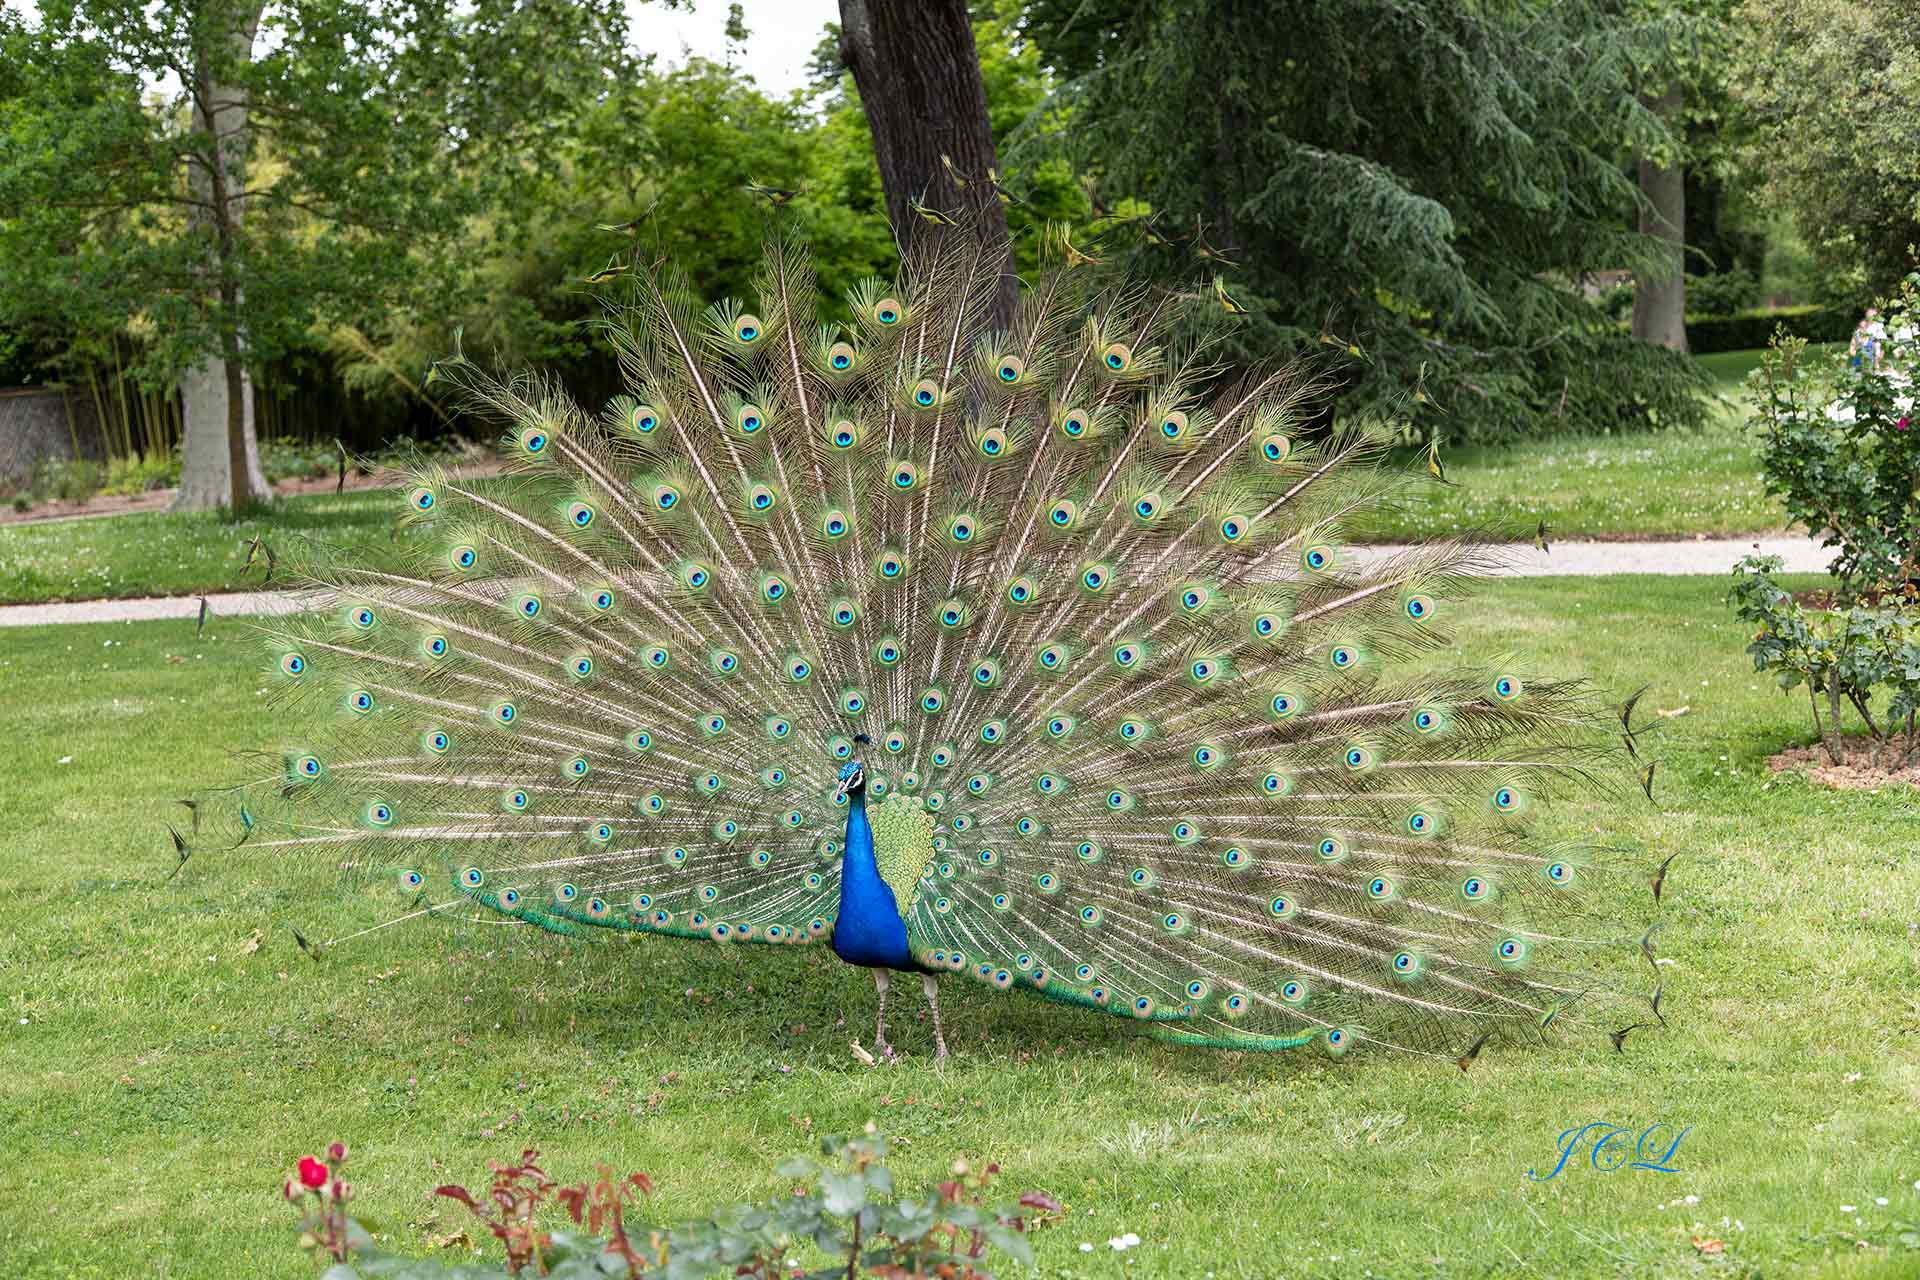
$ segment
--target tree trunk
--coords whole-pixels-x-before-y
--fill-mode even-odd
[[[209,136],[211,165],[189,163],[189,186],[204,206],[194,208],[192,221],[210,243],[214,278],[207,283],[225,335],[221,350],[182,378],[182,483],[171,509],[197,510],[226,505],[236,511],[271,495],[258,458],[251,390],[243,362],[239,330],[242,296],[226,277],[242,213],[247,136],[244,90],[218,83],[217,63],[203,55],[191,90],[193,130]],[[249,61],[264,0],[240,0],[233,10],[227,57]]]
[[[910,207],[915,200],[935,210],[978,220],[978,230],[991,245],[1008,246],[1006,211],[984,178],[998,167],[981,74],[966,0],[841,0],[841,56],[852,72],[868,118],[889,215],[903,254],[934,226]],[[989,323],[1002,328],[1010,323],[1018,290],[1010,260]],[[968,184],[964,192],[954,184],[954,175]],[[951,176],[940,157],[952,160]]]
[[[1639,231],[1663,241],[1663,268],[1657,273],[1644,273],[1636,279],[1631,328],[1633,336],[1685,353],[1688,349],[1684,324],[1685,284],[1683,252],[1685,217],[1684,169],[1678,160],[1666,167],[1643,155],[1638,162],[1639,183],[1644,199],[1639,222]],[[1656,99],[1643,100],[1647,106],[1677,130],[1681,93],[1673,87]]]
[[[229,361],[214,357],[182,376],[181,399],[184,416],[181,487],[171,509],[202,510],[232,504],[232,462],[235,455],[232,382]],[[249,488],[242,503],[265,499],[270,492],[258,458],[253,387],[243,367],[234,362],[231,368],[239,374],[240,452]]]

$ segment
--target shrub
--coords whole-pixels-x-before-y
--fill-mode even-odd
[[[180,460],[177,451],[140,453],[112,458],[107,463],[106,476],[99,492],[119,496],[137,496],[153,489],[177,485],[180,477]]]
[[[1839,603],[1846,606],[1892,594],[1912,599],[1920,554],[1920,414],[1912,413],[1915,380],[1920,377],[1920,273],[1884,306],[1887,340],[1880,360],[1854,362],[1845,356],[1809,359],[1804,338],[1778,338],[1748,382],[1756,401],[1756,425],[1764,436],[1762,463],[1768,491],[1781,496],[1789,514],[1838,549],[1830,571],[1840,580]]]
[[[1687,276],[1685,301],[1688,310],[1706,316],[1726,316],[1743,312],[1753,307],[1760,297],[1760,281],[1751,271],[1737,268],[1729,272],[1707,275]]]
[[[261,465],[270,485],[291,479],[316,479],[336,477],[341,463],[342,447],[337,440],[311,440],[275,439],[260,443]],[[348,466],[355,474],[370,474],[379,467],[408,465],[426,461],[457,463],[477,452],[474,445],[457,436],[424,442],[405,434],[393,437],[370,456],[352,455]]]
[[[1634,284],[1629,280],[1609,286],[1602,290],[1594,301],[1594,305],[1610,320],[1617,324],[1624,326],[1630,322],[1635,294]]]
[[[1773,671],[1783,691],[1806,684],[1814,725],[1831,759],[1838,764],[1840,723],[1846,706],[1858,711],[1872,737],[1871,758],[1876,767],[1897,739],[1902,765],[1915,756],[1915,709],[1920,706],[1920,427],[1911,397],[1920,368],[1920,279],[1917,273],[1883,309],[1887,338],[1878,359],[1809,358],[1806,339],[1780,335],[1748,382],[1755,394],[1757,426],[1764,436],[1762,460],[1768,491],[1781,496],[1790,515],[1837,549],[1829,570],[1837,582],[1832,609],[1807,609],[1772,580],[1782,564],[1777,557],[1747,556],[1735,569],[1730,599],[1739,618],[1757,627],[1748,649],[1758,671]],[[1884,692],[1886,700],[1876,720],[1875,701]]]
[[[36,468],[30,491],[44,500],[53,499],[73,503],[85,502],[99,491],[102,481],[101,464],[89,459],[77,459],[56,461],[43,459]]]
[[[994,1251],[1031,1263],[1028,1226],[1062,1212],[1059,1204],[1042,1192],[1027,1192],[1014,1207],[987,1208],[984,1201],[999,1166],[976,1172],[956,1161],[951,1179],[920,1195],[895,1196],[892,1175],[883,1163],[888,1144],[870,1128],[866,1137],[822,1142],[823,1161],[789,1159],[775,1173],[801,1185],[763,1205],[733,1205],[702,1221],[668,1229],[633,1221],[654,1186],[643,1172],[618,1178],[603,1166],[594,1182],[565,1187],[548,1177],[531,1149],[511,1164],[493,1162],[491,1184],[479,1195],[455,1184],[438,1188],[435,1194],[464,1204],[506,1255],[500,1262],[448,1264],[385,1253],[346,1211],[355,1192],[340,1176],[347,1150],[335,1142],[324,1157],[304,1156],[282,1190],[301,1215],[301,1244],[331,1264],[321,1280],[391,1277],[395,1280],[489,1280],[526,1274],[561,1280],[602,1280],[619,1276],[665,1280],[710,1276],[783,1277],[950,1277],[954,1280],[988,1280],[984,1260]],[[826,1267],[803,1272],[797,1254],[811,1249],[831,1260]]]
[[[1778,330],[1784,328],[1788,334],[1812,343],[1846,342],[1850,338],[1856,318],[1854,310],[1838,307],[1801,306],[1768,310],[1750,310],[1727,314],[1689,314],[1685,321],[1690,354],[1703,355],[1725,351],[1754,349],[1766,346]]]
[[[1871,733],[1870,764],[1880,768],[1895,750],[1902,768],[1913,760],[1920,743],[1916,735],[1916,710],[1920,708],[1920,612],[1910,608],[1854,606],[1846,609],[1808,610],[1772,580],[1784,562],[1777,556],[1747,556],[1735,567],[1730,599],[1740,620],[1757,625],[1747,649],[1758,672],[1772,671],[1783,692],[1806,685],[1815,729],[1833,763],[1839,763],[1838,739],[1844,704],[1858,711]],[[1880,721],[1872,713],[1877,688],[1888,694]],[[1822,694],[1828,707],[1824,721],[1821,712]]]
[[[262,470],[269,484],[276,484],[289,479],[314,479],[335,475],[338,464],[338,448],[333,441],[315,441],[272,440],[261,442],[259,447]]]

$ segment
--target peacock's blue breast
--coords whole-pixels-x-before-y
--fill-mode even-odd
[[[892,906],[891,895],[883,892],[870,909],[850,909],[845,901],[834,925],[832,944],[835,954],[848,964],[906,970],[917,969],[910,956],[905,925]]]
[[[867,818],[863,795],[851,796],[845,834],[840,901],[832,938],[834,954],[849,964],[907,970],[917,969],[909,949],[906,928],[892,891],[880,875],[875,858],[873,834]]]

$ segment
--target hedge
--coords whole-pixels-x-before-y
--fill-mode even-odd
[[[1789,334],[1816,343],[1846,342],[1850,339],[1858,319],[1858,313],[1847,307],[1801,306],[1766,310],[1750,310],[1729,315],[1709,316],[1687,316],[1685,322],[1689,351],[1694,355],[1767,347],[1777,327],[1784,327]]]

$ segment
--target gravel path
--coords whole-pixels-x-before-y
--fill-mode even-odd
[[[1776,536],[1757,539],[1702,539],[1658,542],[1555,542],[1547,554],[1527,545],[1508,548],[1505,573],[1510,576],[1598,576],[1614,574],[1725,575],[1743,555],[1755,551],[1783,556],[1788,573],[1823,573],[1833,553],[1805,537]],[[197,618],[200,597],[188,596],[0,606],[0,627],[62,623]],[[299,612],[307,597],[297,592],[239,592],[206,595],[212,617],[275,616]],[[1367,546],[1350,549],[1362,559],[1387,555],[1406,548],[1394,546]]]
[[[1550,542],[1550,553],[1543,553],[1529,544],[1507,548],[1506,576],[1599,576],[1621,574],[1688,575],[1726,575],[1745,554],[1770,554],[1782,557],[1787,573],[1825,573],[1835,553],[1807,536],[1777,535],[1744,538],[1655,541]],[[1360,551],[1379,554],[1405,548],[1367,547]]]
[[[198,618],[201,596],[158,597],[0,606],[0,626],[33,626],[60,623],[108,622]],[[299,612],[308,598],[301,592],[266,592],[211,593],[205,597],[212,617],[229,618],[240,616],[280,616]]]

